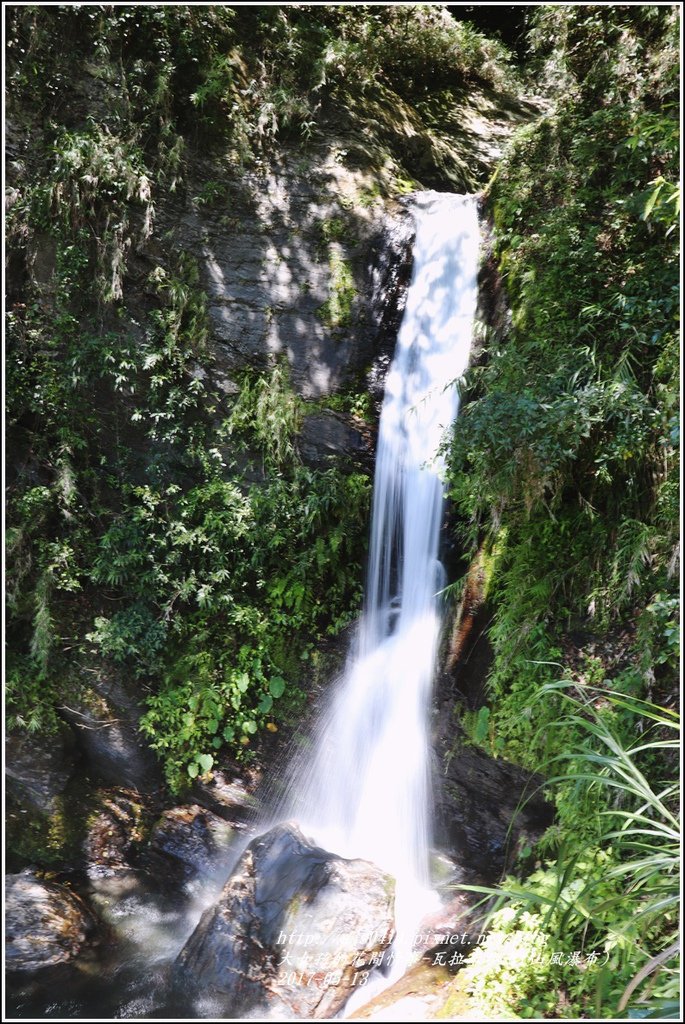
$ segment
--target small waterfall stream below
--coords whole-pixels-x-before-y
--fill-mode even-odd
[[[396,878],[397,973],[411,952],[413,934],[422,916],[433,908],[428,869],[431,826],[428,719],[440,626],[440,592],[446,582],[438,555],[443,496],[441,443],[458,412],[457,380],[468,366],[477,296],[477,273],[480,238],[476,197],[423,191],[414,197],[412,208],[416,223],[413,270],[394,358],[387,377],[378,437],[368,575],[364,610],[346,672],[316,735],[314,756],[299,755],[292,767],[280,817],[292,817],[320,846],[343,856],[371,860]]]

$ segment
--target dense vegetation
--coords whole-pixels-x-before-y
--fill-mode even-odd
[[[504,48],[428,9],[386,10],[294,7],[29,7],[12,9],[8,22],[10,113],[31,128],[30,160],[10,141],[15,189],[11,192],[8,422],[13,459],[9,501],[10,635],[8,698],[10,725],[37,730],[54,725],[55,708],[83,683],[82,666],[98,655],[137,679],[150,707],[143,725],[174,789],[211,768],[216,751],[226,745],[239,755],[260,727],[276,728],[277,707],[295,709],[303,694],[297,686],[321,636],[339,631],[359,606],[370,483],[365,475],[304,469],[295,441],[303,409],[290,386],[285,365],[260,375],[246,369],[241,390],[231,401],[212,386],[206,305],[193,255],[160,254],[155,232],[155,202],[160,193],[182,192],[188,164],[207,148],[227,162],[229,177],[257,165],[280,144],[305,144],[365,96],[401,95],[416,102],[472,80],[496,82],[510,75]],[[333,296],[320,312],[323,321],[336,328],[349,321],[352,286],[345,264],[332,252]],[[129,266],[132,258],[152,245],[156,264],[141,283]],[[54,265],[44,281],[39,268],[45,252]]]
[[[495,222],[498,261],[512,310],[511,329],[491,339],[488,362],[466,378],[472,399],[463,411],[452,448],[452,489],[475,546],[482,544],[492,554],[492,623],[489,633],[494,652],[489,705],[473,720],[474,732],[491,750],[559,779],[550,791],[557,805],[557,822],[537,852],[537,869],[496,919],[504,933],[522,926],[531,944],[545,936],[552,951],[610,951],[604,970],[524,963],[507,975],[475,958],[472,986],[491,1009],[537,1015],[613,1014],[628,983],[647,964],[653,1001],[676,994],[672,945],[677,929],[677,761],[674,746],[678,692],[678,477],[679,469],[677,17],[670,8],[540,8],[530,37],[541,86],[550,88],[555,101],[547,114],[515,137],[487,192]]]
[[[513,318],[488,336],[486,358],[465,378],[466,403],[451,447],[449,481],[464,548],[488,553],[494,658],[488,704],[471,722],[472,737],[493,753],[546,773],[558,820],[538,849],[522,851],[523,883],[507,880],[493,921],[494,935],[515,937],[520,953],[503,964],[476,951],[465,977],[480,1005],[504,1016],[613,1016],[628,1003],[634,1015],[663,1011],[673,996],[677,829],[676,755],[678,636],[678,22],[671,6],[544,5],[528,16],[528,50],[521,71],[502,44],[431,6],[69,7],[12,8],[7,23],[10,199],[8,337],[8,707],[10,728],[49,731],[69,696],[87,687],[87,669],[107,663],[135,682],[147,709],[141,725],[176,792],[226,754],[244,757],[256,735],[296,715],[322,638],[337,633],[358,611],[370,486],[364,473],[306,468],[298,454],[298,434],[304,409],[281,362],[268,371],[248,369],[229,396],[213,386],[211,333],[196,261],[165,248],[156,231],[155,207],[161,193],[183,194],[189,166],[199,153],[212,152],[237,177],[287,148],[300,151],[371,109],[378,121],[410,104],[437,140],[449,137],[449,105],[469,88],[534,89],[548,98],[544,114],[514,137],[487,190],[500,270]],[[322,314],[343,327],[351,307],[341,264],[342,288]],[[396,177],[404,191],[419,174],[399,147]],[[135,255],[155,245],[156,268],[142,277]],[[529,952],[581,953],[582,969]],[[73,69],[87,67],[91,85],[83,91]]]

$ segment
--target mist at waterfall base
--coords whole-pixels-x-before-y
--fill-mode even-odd
[[[411,207],[416,221],[413,270],[394,358],[387,377],[377,445],[371,537],[365,604],[353,651],[331,706],[318,727],[313,753],[295,756],[278,817],[294,819],[322,847],[345,857],[372,860],[396,879],[396,927],[394,979],[408,962],[414,935],[422,917],[439,903],[429,884],[431,798],[429,772],[429,710],[440,628],[440,592],[446,582],[438,555],[443,496],[441,443],[458,412],[457,380],[468,366],[476,304],[479,233],[476,197],[428,192],[416,194]]]

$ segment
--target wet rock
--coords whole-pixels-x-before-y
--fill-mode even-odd
[[[142,861],[153,877],[174,883],[188,881],[204,871],[209,871],[236,835],[236,831],[228,822],[196,804],[175,807],[165,811],[152,829]]]
[[[32,971],[68,962],[78,955],[95,930],[95,919],[82,900],[63,885],[38,879],[30,871],[6,876],[5,904],[6,918],[6,963],[9,971]]]
[[[359,860],[346,860],[312,845],[293,823],[278,826],[251,842],[225,886],[217,905],[206,912],[176,962],[176,976],[180,983],[193,984],[203,995],[224,998],[226,1011],[236,1015],[261,1008],[302,1018],[332,1018],[342,1008],[361,973],[370,970],[374,959],[388,946],[393,936],[394,881],[373,864]]]
[[[146,798],[136,791],[124,788],[100,789],[88,799],[91,806],[88,818],[86,838],[83,844],[86,874],[89,882],[89,897],[101,918],[116,928],[127,914],[129,908],[136,905],[137,901],[149,899],[150,893],[159,891],[167,880],[164,875],[154,875],[146,869],[143,859],[146,838],[152,819],[152,811]]]
[[[463,871],[457,861],[440,851],[431,851],[430,862],[430,877],[431,887],[442,896],[450,895],[453,888],[463,880]]]
[[[420,957],[427,964],[448,966],[453,970],[458,970],[463,966],[470,952],[486,929],[482,894],[467,892],[453,894],[451,899],[446,900],[439,909],[421,919],[414,936],[412,949],[414,961]]]
[[[487,690],[487,679],[493,660],[493,651],[488,635],[488,629],[492,621],[493,611],[488,595],[494,562],[493,553],[482,546],[469,566],[462,595],[453,617],[444,665],[444,683],[449,682],[471,710],[477,710],[486,704]]]
[[[478,299],[477,316],[478,330],[472,347],[471,364],[482,365],[487,357],[487,349],[506,343],[507,338],[511,331],[512,316],[496,254],[494,225],[486,206],[485,200],[481,198],[479,213],[481,219],[482,245],[481,263],[478,278]]]
[[[231,822],[236,828],[243,828],[245,823],[256,819],[259,809],[259,803],[254,791],[262,780],[258,771],[224,768],[219,770],[213,770],[211,779],[205,782],[196,781],[191,791],[195,802],[227,821]]]
[[[95,797],[95,809],[90,817],[85,844],[86,871],[91,881],[131,871],[137,860],[137,852],[144,837],[146,821],[149,813],[139,792],[125,789],[100,790]]]
[[[421,957],[431,964],[436,954],[442,955],[447,950],[450,960],[456,951],[466,955],[484,929],[484,909],[482,903],[482,894],[462,890],[458,887],[463,884],[474,884],[487,881],[471,869],[463,867],[457,860],[433,850],[430,871],[431,887],[440,895],[440,905],[423,916],[415,927],[412,945],[412,961]]]
[[[304,462],[315,469],[325,469],[342,460],[360,465],[370,470],[373,463],[375,437],[369,430],[360,429],[361,425],[350,422],[350,418],[328,410],[324,410],[305,416],[298,440],[298,450]]]
[[[374,358],[367,376],[367,388],[380,408],[383,398],[385,377],[393,355],[398,331],[402,320],[413,263],[413,246],[416,228],[408,205],[398,205],[391,215],[387,213],[382,227],[375,236],[371,249],[370,279],[371,283],[370,311],[375,330]]]
[[[158,761],[145,743],[139,729],[139,723],[143,712],[136,687],[123,679],[113,667],[99,664],[97,670],[90,673],[87,684],[78,697],[73,697],[59,709],[63,717],[72,725],[77,741],[93,771],[107,782],[133,788],[144,794],[155,790],[162,784]]]
[[[397,1021],[423,1021],[435,1018],[437,1012],[445,1003],[453,976],[445,966],[434,966],[422,960],[409,969],[398,981],[352,1013],[348,1019],[352,1020]]]
[[[5,749],[6,763],[7,792],[21,805],[25,805],[43,814],[50,814],[55,808],[56,800],[65,789],[73,773],[76,761],[73,736],[67,726],[63,725],[54,733],[48,735],[25,732],[13,733],[7,736]]]
[[[496,552],[482,546],[469,566],[461,599],[455,612],[437,684],[434,738],[436,761],[441,767],[435,778],[437,794],[436,819],[436,845],[453,857],[461,870],[472,875],[466,881],[494,883],[512,866],[519,849],[536,841],[553,821],[553,809],[542,794],[543,777],[487,753],[482,749],[467,742],[460,719],[462,705],[475,709],[485,706],[487,678],[492,664],[492,649],[486,633],[492,617],[489,589],[496,562]]]
[[[480,749],[465,743],[463,730],[459,722],[459,711],[452,699],[437,712],[440,728],[437,743],[442,769],[439,779],[436,806],[436,845],[454,856],[461,867],[474,874],[474,878],[495,883],[510,867],[522,845],[535,842],[553,821],[553,809],[542,794],[543,777],[500,759],[495,759]]]

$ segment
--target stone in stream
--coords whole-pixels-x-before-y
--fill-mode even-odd
[[[235,828],[228,822],[197,804],[178,806],[164,811],[152,829],[147,846],[141,857],[142,864],[157,878],[167,879],[174,884],[187,882],[204,872],[210,871],[217,859],[228,846],[235,835]]]
[[[84,854],[89,880],[112,877],[130,871],[135,863],[137,848],[142,841],[150,812],[145,800],[137,791],[121,787],[112,787],[95,791],[93,802],[94,806],[88,820],[87,832],[84,843]]]
[[[65,963],[77,956],[95,929],[95,919],[81,899],[63,885],[38,879],[31,871],[6,876],[5,904],[6,918],[6,964],[9,971],[32,971]]]
[[[218,998],[233,1016],[261,1008],[295,1017],[320,1019],[334,1016],[391,942],[394,934],[394,880],[368,861],[344,859],[313,845],[292,822],[277,826],[251,842],[227,882],[216,905],[206,911],[178,958],[174,969],[177,982],[185,988],[190,986],[204,997]]]
[[[193,802],[206,808],[214,814],[228,821],[237,829],[245,828],[245,824],[255,820],[259,812],[259,803],[255,792],[262,778],[259,770],[244,767],[228,766],[211,772],[211,776],[207,781],[196,780],[191,791]]]

